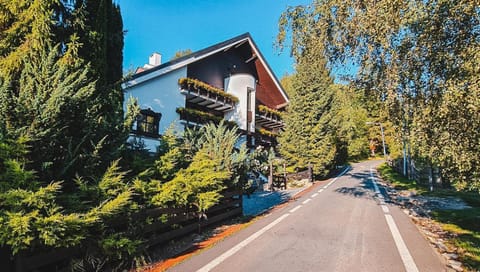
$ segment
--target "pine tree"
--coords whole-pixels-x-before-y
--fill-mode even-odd
[[[334,91],[332,87],[333,81],[326,66],[326,62],[322,55],[320,50],[312,43],[309,48],[306,48],[301,55],[297,56],[297,61],[296,72],[292,84],[294,90],[292,94],[285,118],[286,128],[279,136],[280,152],[289,162],[294,164],[297,168],[307,168],[309,164],[312,164],[315,174],[326,175],[333,165],[336,153],[336,137],[334,125],[332,121],[333,115],[331,111],[334,95]]]

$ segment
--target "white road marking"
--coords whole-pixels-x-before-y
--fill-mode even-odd
[[[313,199],[306,199],[306,200],[302,202],[302,204],[306,204],[312,200]]]
[[[378,186],[376,182],[376,179],[373,173],[373,169],[370,169],[370,177],[372,181],[376,195],[380,200],[380,204],[383,205],[385,204],[384,200],[384,196],[383,195],[380,191]]]
[[[292,213],[299,209],[303,205],[299,205],[289,211],[289,213],[284,214],[260,230],[256,232],[241,242],[213,260],[198,270],[196,272],[205,272],[210,271],[231,256],[238,252],[264,233],[268,231],[287,217]],[[330,184],[336,181],[340,177],[344,175],[351,167],[347,167],[346,169],[330,182]],[[308,199],[303,202],[304,204],[308,203],[312,199]],[[328,189],[328,185],[323,187]],[[322,188],[319,192],[323,191]]]
[[[389,213],[390,212],[388,206],[384,205],[381,205],[382,209],[384,213]]]
[[[403,263],[407,272],[417,272],[419,271],[401,235],[397,227],[393,218],[390,214],[385,214],[385,217],[390,230],[394,239],[397,249],[400,254]]]
[[[324,190],[325,189],[321,189],[316,192],[320,193],[324,191]]]
[[[385,218],[395,243],[398,251],[400,255],[405,268],[407,272],[417,272],[419,271],[403,239],[393,218],[391,214],[389,214],[389,209],[384,202],[384,198],[379,189],[377,183],[376,185],[375,177],[373,173],[373,169],[370,169],[370,177],[372,181],[374,188],[375,192],[380,200],[382,209],[384,213]]]
[[[318,193],[315,193],[310,197],[313,198],[315,197],[318,196]]]
[[[302,207],[302,205],[298,205],[298,206],[290,210],[289,213],[293,213]]]
[[[204,272],[211,271],[215,267],[245,247],[250,243],[263,234],[272,228],[290,215],[288,214],[284,214],[260,230],[256,232],[241,242],[213,260],[198,270],[196,272]]]
[[[344,171],[343,171],[327,184],[324,187],[323,185],[323,189],[326,189],[332,184],[340,177],[342,176],[351,169],[349,165]]]

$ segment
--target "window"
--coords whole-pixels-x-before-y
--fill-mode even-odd
[[[136,124],[135,124],[133,129],[134,133],[141,135],[152,137],[158,137],[159,135],[159,123],[162,115],[153,111],[150,109],[142,109],[136,119]]]

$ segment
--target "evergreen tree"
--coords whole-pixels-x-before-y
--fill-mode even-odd
[[[72,15],[73,24],[72,29],[79,37],[79,42],[83,45],[79,50],[79,54],[86,62],[90,62],[92,67],[92,73],[97,79],[97,85],[105,91],[110,91],[118,86],[122,78],[123,44],[123,24],[119,5],[110,0],[75,0],[75,9]]]
[[[41,179],[48,181],[75,175],[75,171],[72,167],[82,165],[80,155],[84,154],[84,149],[89,149],[91,143],[85,141],[92,127],[92,119],[88,117],[88,105],[94,93],[94,84],[88,81],[86,74],[87,70],[82,67],[81,62],[77,62],[72,66],[58,58],[58,47],[52,47],[47,44],[46,50],[30,52],[24,60],[22,72],[14,98],[9,101],[14,106],[14,111],[8,114],[12,117],[11,128],[8,135],[14,139],[22,136],[28,138],[30,147],[28,155],[33,169],[37,171]]]
[[[284,121],[286,125],[285,130],[279,135],[280,152],[289,162],[300,168],[307,168],[309,164],[312,164],[315,174],[326,175],[333,165],[336,153],[336,139],[335,128],[332,120],[333,116],[331,110],[334,97],[333,81],[326,66],[326,62],[321,53],[316,46],[319,45],[312,42],[302,53],[296,57],[297,64],[296,69],[296,73],[293,79],[293,91]]]
[[[89,76],[96,81],[96,91],[95,98],[92,104],[92,111],[96,116],[95,122],[98,123],[97,129],[90,135],[94,143],[101,143],[102,153],[102,159],[97,165],[100,169],[104,169],[109,161],[116,159],[119,155],[118,150],[125,141],[125,128],[122,124],[123,116],[123,93],[121,87],[124,38],[123,24],[119,5],[110,0],[76,0],[74,10],[71,16],[73,21],[71,30],[78,35],[78,42],[83,45],[78,49],[78,56],[91,66]]]
[[[64,179],[69,180],[77,173],[91,177],[100,175],[112,160],[117,159],[120,146],[124,143],[129,129],[123,122],[123,96],[119,84],[122,74],[123,28],[119,7],[107,1],[96,8],[90,8],[89,16],[94,19],[82,21],[83,7],[79,1],[78,9],[72,9],[68,2],[56,0],[46,1],[18,1],[0,1],[1,29],[5,35],[0,35],[0,118],[4,121],[0,125],[0,132],[7,137],[15,139],[21,135],[28,136],[32,142],[29,158],[32,162],[32,167],[42,180]],[[100,30],[80,32],[79,26],[90,29],[90,25],[94,25]],[[97,15],[98,10],[110,15],[106,17],[102,14]]]

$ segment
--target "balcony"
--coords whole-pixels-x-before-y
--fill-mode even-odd
[[[282,113],[280,112],[262,105],[259,105],[256,112],[255,117],[255,121],[256,125],[266,128],[270,130],[280,129],[284,127],[284,123],[282,120]]]
[[[277,133],[273,132],[263,129],[257,129],[255,133],[254,134],[255,140],[255,144],[257,145],[261,145],[267,147],[276,146],[277,142],[276,138],[278,135]]]
[[[220,89],[211,86],[201,81],[195,79],[187,78],[181,78],[178,82],[180,89],[181,93],[186,96],[186,101],[193,104],[196,104],[203,107],[220,112],[226,112],[232,110],[237,102],[239,101],[238,98]]]
[[[186,125],[200,126],[211,123],[219,124],[223,119],[225,125],[230,128],[238,127],[236,123],[228,121],[225,121],[222,117],[214,115],[213,114],[189,108],[185,108],[177,108],[176,111],[180,116],[180,120],[184,121]]]

